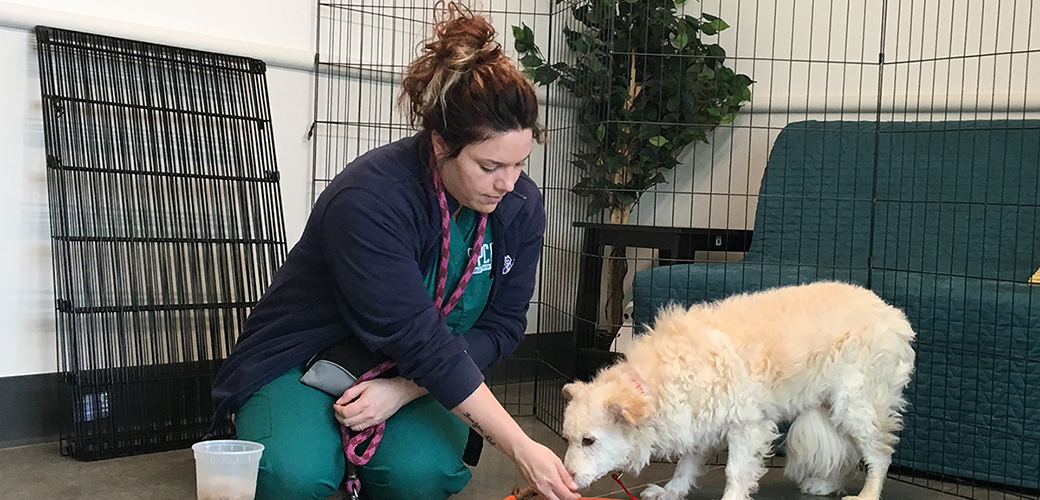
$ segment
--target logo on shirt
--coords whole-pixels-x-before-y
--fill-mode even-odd
[[[493,253],[492,248],[493,243],[486,243],[481,246],[480,255],[477,260],[473,273],[473,275],[477,275],[482,274],[491,270],[492,266]]]
[[[502,273],[504,275],[510,272],[513,265],[513,259],[507,254],[504,258],[504,263]]]

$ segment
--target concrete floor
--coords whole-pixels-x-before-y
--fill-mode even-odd
[[[80,462],[60,455],[56,442],[0,450],[0,498],[7,500],[77,499],[132,500],[190,500],[195,498],[194,461],[190,450],[181,450],[91,462]],[[496,450],[486,447],[479,466],[475,468],[471,483],[457,498],[461,500],[498,500],[508,495],[513,485],[519,484],[521,478],[507,458]],[[759,491],[754,497],[758,500],[789,500],[822,498],[802,495],[794,485],[785,480],[780,469],[771,469],[763,479]],[[887,481],[884,492],[885,499],[930,500],[953,499],[957,497],[895,481]],[[654,482],[664,483],[670,476],[673,465],[653,462],[639,477],[627,476],[622,480],[637,497],[647,483]],[[725,482],[722,467],[714,467],[701,481],[702,489],[692,492],[688,498],[694,500],[719,499]],[[517,420],[536,439],[562,454],[564,444],[561,438],[532,417],[522,417]],[[611,498],[627,498],[618,486],[607,477],[595,483],[584,495]]]

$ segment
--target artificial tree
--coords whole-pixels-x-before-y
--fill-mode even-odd
[[[549,62],[534,42],[534,33],[527,25],[513,26],[515,46],[526,73],[539,85],[559,84],[576,99],[578,148],[569,162],[582,174],[571,190],[587,199],[590,217],[608,212],[610,223],[627,224],[633,207],[645,191],[665,181],[664,173],[680,164],[676,158],[692,141],[708,142],[709,133],[718,125],[731,123],[744,103],[750,101],[752,79],[725,66],[726,51],[716,43],[705,43],[701,35],[712,36],[730,27],[722,19],[703,12],[694,17],[680,12],[686,0],[557,0],[557,4],[566,2],[579,29],[563,28],[564,41],[574,56],[573,62]],[[615,338],[623,318],[623,282],[628,270],[625,246],[614,246],[611,251],[608,268],[606,315],[609,340]]]

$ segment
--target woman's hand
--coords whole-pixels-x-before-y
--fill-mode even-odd
[[[577,485],[560,460],[551,450],[531,439],[501,405],[485,384],[481,384],[476,390],[452,411],[490,443],[509,457],[531,487],[535,488],[545,500],[578,500]]]
[[[385,421],[403,406],[426,393],[426,391],[410,381],[401,377],[389,378],[379,378],[359,383],[349,388],[333,405],[335,417],[341,424],[357,432]]]
[[[546,447],[532,440],[529,441],[515,450],[513,458],[517,468],[529,485],[537,490],[543,499],[572,500],[578,499],[577,486],[561,461],[553,452]]]

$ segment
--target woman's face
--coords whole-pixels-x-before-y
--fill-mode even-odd
[[[532,132],[529,128],[501,133],[497,133],[484,141],[465,146],[455,158],[443,158],[449,147],[438,133],[432,133],[434,152],[438,159],[442,179],[446,190],[463,205],[478,212],[489,213],[493,211],[504,196],[513,190],[515,183],[519,177],[531,152]]]

